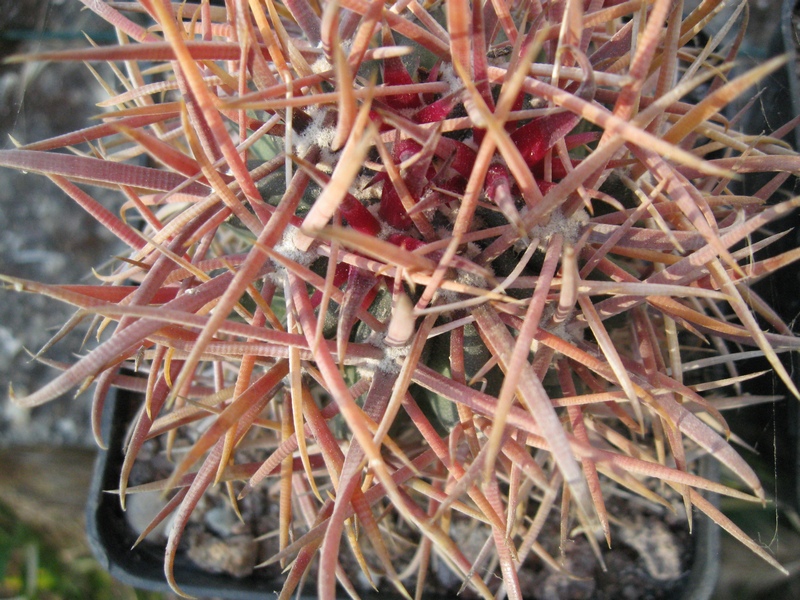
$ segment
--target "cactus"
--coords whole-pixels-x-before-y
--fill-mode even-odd
[[[114,385],[143,392],[143,409],[133,426],[118,492],[124,506],[129,474],[145,439],[173,436],[200,419],[207,423],[159,486],[169,494],[152,526],[172,516],[164,572],[178,594],[171,567],[188,518],[208,488],[224,484],[232,506],[258,486],[278,480],[280,552],[269,560],[291,565],[280,598],[289,598],[317,560],[317,595],[325,600],[352,584],[337,559],[346,546],[370,583],[378,576],[403,595],[421,597],[432,556],[444,561],[478,597],[524,597],[517,570],[532,552],[556,569],[559,562],[538,543],[543,517],[558,512],[564,538],[575,523],[602,560],[597,537],[612,542],[605,496],[615,485],[659,503],[658,481],[682,498],[690,522],[693,508],[709,516],[776,569],[783,567],[702,496],[704,490],[762,503],[766,495],[754,472],[729,443],[729,429],[716,404],[745,406],[762,400],[740,392],[742,357],[760,353],[794,396],[799,394],[778,355],[799,347],[793,332],[749,286],[800,257],[797,250],[763,259],[763,251],[781,235],[764,235],[764,227],[794,210],[800,199],[780,199],[780,185],[800,168],[800,158],[781,141],[782,129],[756,138],[738,132],[725,108],[785,62],[779,57],[739,76],[729,74],[741,38],[694,47],[690,41],[723,3],[707,0],[685,16],[674,2],[417,2],[226,0],[225,7],[149,0],[83,3],[117,28],[119,44],[18,56],[10,60],[111,62],[119,67],[96,125],[0,153],[0,165],[45,175],[129,247],[129,254],[91,285],[49,285],[3,276],[9,286],[67,301],[96,322],[97,344],[42,388],[14,401],[31,408],[94,382],[94,427],[98,431],[105,396]],[[702,395],[683,379],[686,370],[716,361],[727,372]],[[707,454],[731,470],[738,488],[696,475],[693,458]],[[476,528],[485,544],[478,561],[464,554],[451,533],[464,520]],[[97,203],[86,184],[112,187],[126,198],[120,215]],[[752,195],[735,194],[734,182],[752,172],[768,173],[767,183]],[[269,449],[262,463],[244,462],[237,451],[247,443]],[[712,348],[718,357],[700,361],[688,345]]]

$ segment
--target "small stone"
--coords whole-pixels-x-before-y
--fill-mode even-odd
[[[125,518],[129,525],[138,535],[142,533],[150,523],[155,515],[163,508],[164,502],[160,491],[154,491],[152,492],[145,492],[126,495],[126,505]],[[165,519],[149,533],[146,539],[155,542],[162,542],[166,540],[168,519]]]
[[[228,506],[219,506],[209,510],[204,516],[204,521],[207,527],[215,534],[222,538],[227,538],[237,534],[242,533],[241,529],[242,523]]]
[[[211,534],[200,532],[190,537],[188,554],[190,559],[199,567],[212,573],[227,573],[235,577],[244,577],[250,575],[255,567],[257,547],[253,537],[249,535],[240,535],[223,540]]]
[[[621,540],[639,552],[648,573],[654,579],[661,581],[671,581],[679,578],[682,572],[681,563],[681,549],[676,542],[675,537],[664,523],[656,519],[650,519],[645,522],[638,520],[632,526],[622,528],[619,536]]]

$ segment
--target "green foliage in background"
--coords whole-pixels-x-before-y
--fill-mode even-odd
[[[43,535],[19,519],[8,506],[0,504],[0,599],[47,600],[160,600],[166,597],[160,594],[138,591],[118,583],[96,563],[92,557],[85,555],[66,561],[58,549],[49,544]]]

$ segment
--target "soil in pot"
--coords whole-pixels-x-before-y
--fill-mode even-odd
[[[575,529],[562,541],[558,511],[552,510],[539,537],[549,555],[563,558],[558,568],[546,565],[534,552],[527,557],[519,576],[527,599],[709,598],[716,576],[715,552],[720,534],[702,515],[695,515],[695,535],[690,535],[681,497],[669,489],[657,489],[670,506],[654,506],[611,486],[605,493],[612,520],[612,549],[599,539],[606,570],[599,564],[586,537]],[[278,591],[284,579],[279,565],[258,566],[278,551],[278,484],[267,482],[238,503],[241,519],[234,513],[224,484],[208,491],[195,511],[183,536],[175,570],[180,587],[192,595],[239,599],[264,597],[264,591]],[[131,551],[134,540],[165,502],[160,491],[127,495],[127,511],[123,513],[117,495],[101,491],[117,488],[122,458],[122,441],[133,417],[139,410],[139,396],[123,392],[107,409],[111,439],[109,450],[100,458],[94,484],[95,499],[89,509],[89,528],[96,554],[116,577],[139,588],[168,590],[163,573],[163,553],[169,519]],[[170,455],[159,437],[145,443],[130,477],[131,487],[165,479],[171,474],[173,459],[181,453],[182,439],[175,440]],[[463,580],[435,556],[425,584],[424,598],[450,598],[459,593]],[[486,530],[455,512],[449,533],[471,561],[478,556],[486,540]],[[342,552],[340,562],[363,598],[376,597],[349,549]],[[401,522],[394,522],[399,547],[406,544],[398,566],[413,562],[417,533]],[[267,451],[253,443],[244,446],[236,462],[256,462],[264,458]],[[482,562],[479,570],[490,588],[497,588],[496,566],[490,560]],[[396,597],[389,584],[375,577],[383,599]],[[306,591],[313,598],[316,567],[312,567]],[[470,599],[479,596],[468,587],[458,597]],[[405,583],[412,588],[416,569]],[[536,507],[531,505],[531,519]]]

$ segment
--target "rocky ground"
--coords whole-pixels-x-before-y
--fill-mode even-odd
[[[86,279],[91,270],[109,259],[118,248],[112,236],[44,177],[1,169],[0,177],[0,273],[53,283],[79,282]],[[70,307],[36,296],[0,289],[0,417],[0,445],[44,443],[48,444],[90,447],[93,443],[86,426],[90,396],[86,394],[76,400],[65,398],[33,410],[20,409],[9,402],[6,391],[11,383],[16,393],[21,395],[34,390],[53,377],[54,370],[31,360],[27,351],[38,351],[73,311]],[[85,127],[96,112],[94,104],[104,96],[101,88],[83,64],[0,65],[0,146],[13,149],[12,137],[22,144]],[[24,2],[2,1],[0,5],[0,30],[4,31],[0,51],[5,55],[56,46],[84,45],[83,31],[94,37],[110,36],[109,28],[78,2]],[[65,361],[81,350],[81,335],[75,335],[48,354],[51,359]],[[91,190],[95,196],[113,206],[115,195],[105,190]]]
[[[0,522],[0,572],[4,573],[0,588],[2,598],[15,590],[15,576],[32,585],[25,568],[17,569],[21,554],[48,570],[46,557],[55,552],[54,562],[65,567],[45,571],[72,583],[65,587],[56,581],[51,589],[28,587],[42,598],[66,598],[73,592],[99,598],[136,599],[133,590],[109,582],[82,589],[77,583],[96,579],[100,566],[93,562],[83,530],[83,512],[96,449],[89,428],[90,394],[65,398],[32,410],[21,409],[9,401],[9,384],[20,395],[36,389],[55,375],[53,369],[31,360],[28,351],[38,351],[73,311],[67,306],[43,298],[0,288],[0,505],[12,510],[17,520],[13,526],[6,521]],[[112,237],[44,177],[0,169],[0,273],[54,283],[79,282],[119,250]],[[0,64],[0,149],[14,148],[10,135],[20,143],[39,140],[86,126],[104,92],[83,64],[13,65]],[[0,0],[0,58],[16,53],[86,44],[82,31],[96,38],[109,37],[113,31],[76,1],[33,0],[26,2]],[[54,360],[65,361],[82,350],[80,332],[47,354]],[[97,199],[116,202],[114,193],[92,190]],[[29,533],[15,539],[11,532],[31,530],[41,536],[25,542]]]

